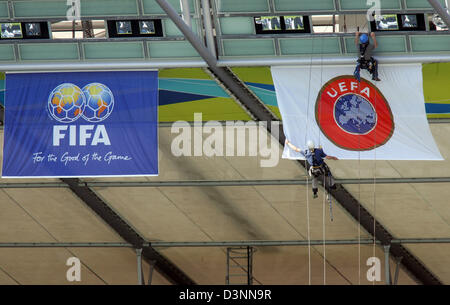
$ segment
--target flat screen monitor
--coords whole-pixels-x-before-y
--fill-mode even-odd
[[[140,30],[140,34],[145,35],[152,34],[156,34],[155,25],[153,21],[140,21],[139,26]]]
[[[23,38],[21,23],[1,23],[0,26],[1,30],[1,34],[0,37],[8,39],[9,37],[10,39],[17,38]]]
[[[405,28],[418,28],[419,26],[417,15],[401,15],[402,21],[402,27]]]
[[[389,15],[387,15],[375,16],[376,28],[376,29],[380,31],[391,30],[399,30],[399,25],[397,15],[393,14]]]
[[[37,37],[42,35],[40,23],[25,23],[25,32],[27,36],[33,37]]]
[[[257,18],[256,22],[262,25],[262,31],[276,31],[281,30],[280,16],[263,16],[258,18]]]
[[[117,21],[116,24],[117,34],[120,35],[128,35],[132,34],[132,26],[130,21]]]
[[[305,28],[303,20],[303,16],[284,16],[284,18],[286,30],[304,30]]]

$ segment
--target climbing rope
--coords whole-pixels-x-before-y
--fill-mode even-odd
[[[375,129],[374,134],[374,176],[373,201],[374,199],[373,204],[374,205],[373,210],[373,257],[376,257],[376,205],[376,173],[377,165],[376,160],[377,162],[376,153],[376,147],[377,129]],[[378,97],[376,91],[375,96],[375,111],[376,113]],[[373,279],[373,285],[375,285],[375,281]]]
[[[361,206],[359,203],[358,208],[358,285],[361,285],[361,220],[360,222],[361,214]],[[361,178],[361,138],[362,137],[358,136],[358,188],[358,200],[360,203],[361,195],[361,186],[360,182]],[[360,82],[358,82],[358,93],[361,94]],[[360,114],[360,108],[358,108],[358,114]]]
[[[323,232],[322,236],[323,242],[323,284],[326,285],[326,233],[325,228],[326,230],[325,223],[325,210],[326,212],[325,205],[325,200],[326,195],[324,191],[323,199],[322,210],[322,218],[323,226],[322,228]],[[325,174],[323,180],[324,186],[325,184],[325,178],[326,180]]]
[[[323,232],[322,236],[323,244],[323,284],[326,285],[326,232],[325,213],[326,215],[325,202],[326,198],[324,198],[329,196],[326,190],[326,174],[324,174],[323,177],[323,185],[325,189],[325,191],[323,195],[322,214],[322,222],[323,226],[322,228]],[[320,73],[320,88],[322,88],[323,84],[323,55],[324,45],[323,47],[324,42],[322,38],[321,45],[321,50]],[[321,147],[321,133],[319,130],[319,147]],[[322,106],[319,113],[319,118],[321,118],[322,112]],[[320,92],[320,98],[322,98],[322,92]]]
[[[311,286],[311,248],[310,225],[310,221],[309,198],[309,174],[308,164],[305,160],[306,171],[307,169],[306,182],[306,189],[307,211],[307,227],[308,249],[308,282]],[[306,145],[308,132],[309,113],[309,109],[311,89],[311,79],[313,58],[314,46],[314,36],[312,36],[311,45],[311,54],[309,74],[308,95],[307,109],[305,134],[305,138],[304,142]]]

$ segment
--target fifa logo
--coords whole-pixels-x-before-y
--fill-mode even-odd
[[[48,98],[47,108],[51,118],[61,123],[70,124],[80,119],[80,118],[90,123],[98,123],[103,121],[110,116],[114,107],[114,95],[108,87],[100,83],[90,83],[82,88],[70,83],[63,83],[55,88],[50,94]],[[61,141],[66,139],[66,133],[68,130],[69,145],[74,146],[78,145],[82,146],[86,146],[89,139],[91,139],[89,145],[94,146],[100,144],[111,145],[108,134],[104,125],[53,125],[53,146],[60,146]]]

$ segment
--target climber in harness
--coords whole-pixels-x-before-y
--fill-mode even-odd
[[[378,45],[374,31],[370,35],[373,40],[373,44],[370,43],[370,40],[368,35],[364,33],[362,35],[358,30],[355,37],[355,43],[359,48],[359,53],[360,55],[354,72],[354,76],[360,81],[360,69],[367,69],[372,76],[372,80],[379,81],[378,72],[378,61],[372,57],[373,50],[378,47]]]
[[[313,198],[317,198],[318,186],[318,177],[324,175],[328,181],[325,185],[329,185],[332,190],[336,188],[335,184],[334,179],[329,168],[324,161],[324,159],[338,160],[338,158],[331,156],[325,154],[322,148],[316,148],[312,141],[307,142],[308,149],[304,151],[299,149],[286,139],[286,144],[292,149],[297,152],[301,153],[306,159],[309,165],[309,174],[312,178],[312,184]]]

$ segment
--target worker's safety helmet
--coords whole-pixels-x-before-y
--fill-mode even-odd
[[[365,44],[369,42],[369,38],[367,34],[362,34],[360,37],[360,42],[361,44]]]
[[[313,150],[314,148],[314,142],[310,140],[307,142],[307,146],[309,150]]]

